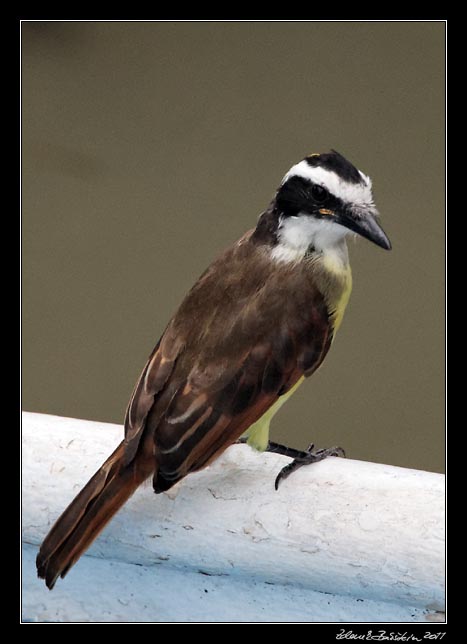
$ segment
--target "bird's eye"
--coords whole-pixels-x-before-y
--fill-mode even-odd
[[[326,201],[329,195],[328,191],[323,187],[319,185],[316,184],[312,186],[311,190],[311,194],[315,202],[320,203],[322,203]]]

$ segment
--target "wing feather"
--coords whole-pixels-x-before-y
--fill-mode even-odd
[[[255,422],[304,375],[310,375],[323,360],[332,339],[332,329],[324,300],[303,267],[278,267],[274,272],[263,250],[259,251],[244,240],[232,248],[206,271],[185,299],[148,361],[136,386],[128,408],[125,423],[125,457],[127,462],[134,458],[143,435],[154,440],[154,455],[157,464],[154,485],[156,493],[167,489],[187,474],[206,466]]]

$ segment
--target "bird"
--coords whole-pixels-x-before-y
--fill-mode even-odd
[[[370,178],[335,150],[307,155],[286,173],[265,211],[260,215],[256,225],[215,259],[186,295],[148,359],[132,393],[124,420],[124,439],[55,522],[40,547],[36,561],[38,575],[51,590],[59,576],[63,578],[114,515],[142,483],[151,477],[155,493],[167,491],[184,477],[209,465],[234,443],[243,442],[260,451],[272,451],[293,458],[277,475],[275,486],[301,466],[344,453],[341,448],[299,450],[269,441],[269,426],[274,415],[299,386],[320,367],[341,324],[353,285],[346,239],[350,235],[360,236],[389,251],[392,245],[379,223]]]

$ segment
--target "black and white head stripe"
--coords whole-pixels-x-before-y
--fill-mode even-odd
[[[332,151],[328,153],[311,155],[292,167],[285,176],[281,185],[285,184],[291,177],[300,177],[324,188],[332,195],[344,203],[351,204],[358,207],[367,208],[373,206],[372,186],[370,178],[361,172],[337,152]]]

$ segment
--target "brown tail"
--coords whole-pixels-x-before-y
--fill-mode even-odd
[[[139,486],[154,470],[154,466],[142,463],[138,455],[128,466],[123,466],[123,444],[122,442],[89,481],[55,523],[41,545],[36,561],[38,576],[44,579],[48,588],[52,589],[58,577],[64,577],[68,571],[90,545],[108,522]]]

